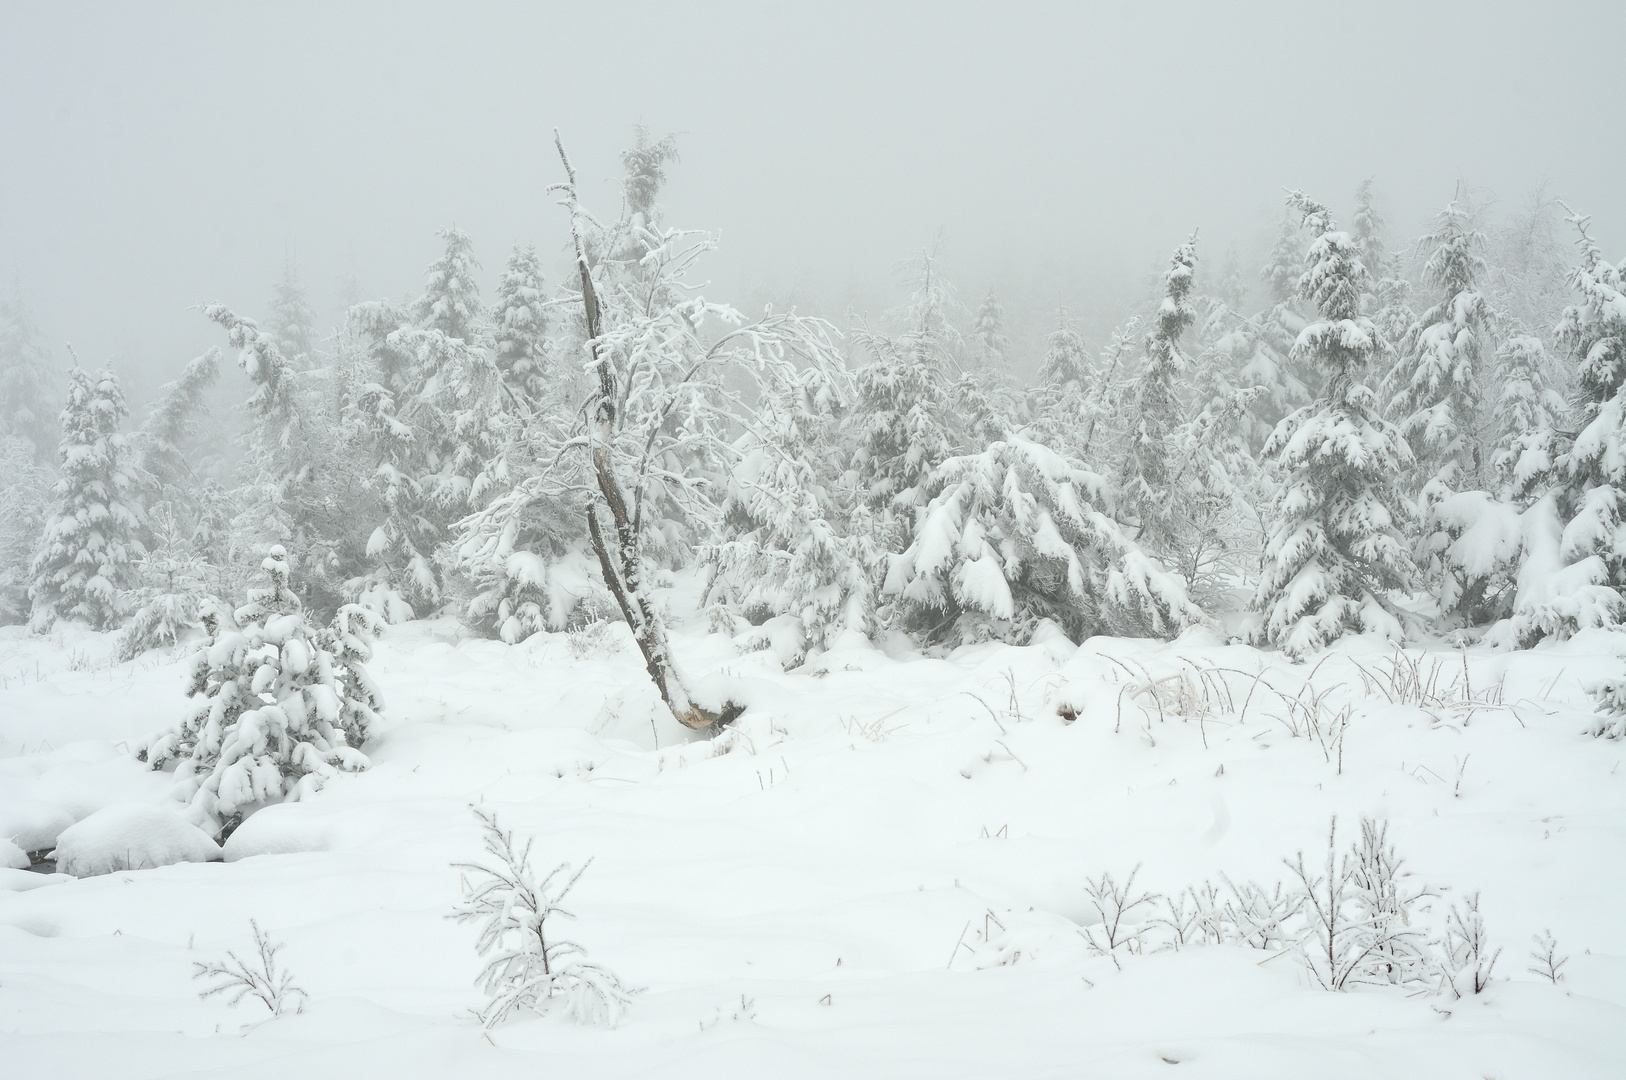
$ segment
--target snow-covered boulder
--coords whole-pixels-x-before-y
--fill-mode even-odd
[[[75,823],[74,816],[58,804],[34,799],[16,799],[0,802],[0,838],[14,844],[25,852],[47,850],[55,845],[60,834]]]
[[[94,813],[60,834],[54,855],[59,871],[79,878],[122,871],[152,868],[180,862],[204,862],[222,858],[221,849],[207,834],[185,820],[177,810],[161,805],[126,803],[112,805]]]
[[[0,838],[0,868],[28,870],[31,864],[28,854],[19,846],[7,839]]]
[[[330,846],[330,834],[324,818],[298,803],[284,803],[266,807],[249,816],[227,839],[223,846],[224,859],[229,862],[257,855],[284,854],[327,850]]]

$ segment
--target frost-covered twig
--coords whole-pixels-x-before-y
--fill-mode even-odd
[[[1549,929],[1540,935],[1532,936],[1537,948],[1529,954],[1534,964],[1526,970],[1555,984],[1565,978],[1561,970],[1568,961],[1568,956],[1558,956],[1556,940]]]
[[[254,919],[250,921],[258,954],[247,963],[229,950],[225,960],[210,963],[194,962],[193,979],[211,978],[221,980],[199,993],[200,999],[206,999],[215,995],[232,995],[226,1004],[235,1008],[245,997],[252,997],[262,1002],[275,1017],[286,1011],[301,1012],[310,995],[294,984],[292,973],[285,968],[279,970],[275,957],[282,947],[282,943],[273,943]]]
[[[1116,954],[1121,948],[1132,954],[1141,951],[1140,927],[1125,922],[1125,917],[1142,906],[1151,907],[1160,899],[1160,894],[1148,892],[1135,893],[1134,884],[1140,868],[1137,864],[1121,887],[1110,874],[1104,871],[1098,880],[1087,879],[1085,889],[1100,921],[1098,927],[1084,928],[1081,933],[1087,943],[1095,952],[1106,956],[1121,968]],[[1096,929],[1100,931],[1101,941],[1096,939]]]
[[[561,863],[538,882],[529,861],[531,841],[516,849],[512,832],[501,828],[494,814],[473,808],[483,827],[486,852],[496,860],[496,866],[464,862],[452,866],[474,877],[465,887],[465,900],[449,917],[456,921],[481,923],[476,951],[488,960],[476,981],[491,999],[479,1015],[486,1028],[496,1025],[522,1009],[542,1014],[553,999],[562,999],[567,1013],[579,1022],[616,1024],[624,1011],[631,993],[610,970],[589,961],[583,945],[555,936],[548,920],[575,917],[559,905],[591,863],[591,859],[573,874],[568,863]]]
[[[1453,991],[1459,999],[1467,993],[1480,994],[1487,988],[1501,949],[1490,951],[1477,892],[1466,897],[1462,906],[1453,905],[1448,915],[1444,948],[1445,974]]]

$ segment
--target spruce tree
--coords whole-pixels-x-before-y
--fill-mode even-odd
[[[273,544],[262,565],[269,585],[249,590],[247,601],[229,620],[214,612],[208,618],[209,642],[196,655],[188,691],[191,703],[178,724],[144,743],[137,756],[155,769],[176,763],[176,795],[189,804],[189,819],[215,834],[232,831],[253,809],[272,802],[297,800],[313,792],[338,773],[360,771],[369,765],[360,748],[375,726],[384,702],[365,669],[377,625],[374,615],[352,604],[341,609],[330,627],[313,626],[289,584],[289,566],[284,548]]]
[[[1546,636],[1565,636],[1584,628],[1618,625],[1626,616],[1626,393],[1626,271],[1607,261],[1589,232],[1590,219],[1573,212],[1569,219],[1578,231],[1582,258],[1571,274],[1571,287],[1578,296],[1562,315],[1557,333],[1576,367],[1580,431],[1552,468],[1552,492],[1529,509],[1527,516],[1550,522],[1550,536],[1535,532],[1535,550],[1519,577],[1516,609],[1507,630],[1514,643],[1527,646]]]
[[[973,337],[980,357],[985,365],[994,370],[1002,370],[1007,366],[1011,345],[1005,331],[1005,311],[991,287],[977,310],[973,327]]]
[[[314,365],[314,356],[319,338],[315,316],[305,290],[300,284],[292,263],[287,263],[282,281],[277,284],[266,328],[274,339],[281,354],[298,369],[308,369]]]
[[[1399,637],[1401,628],[1388,593],[1409,586],[1412,563],[1400,530],[1407,517],[1406,501],[1395,483],[1411,458],[1401,434],[1380,416],[1375,395],[1364,382],[1379,347],[1375,330],[1360,308],[1369,279],[1350,234],[1336,230],[1327,208],[1296,191],[1288,198],[1314,237],[1300,283],[1301,296],[1314,303],[1321,317],[1302,331],[1295,346],[1295,357],[1320,371],[1324,386],[1316,401],[1282,420],[1265,446],[1285,478],[1267,543],[1265,571],[1253,601],[1262,618],[1257,635],[1298,660],[1352,631],[1378,631]]]
[[[59,618],[80,619],[99,631],[115,627],[123,613],[121,593],[131,584],[134,562],[144,551],[139,537],[142,525],[137,464],[127,437],[118,431],[129,410],[113,373],[107,367],[93,376],[76,367],[70,372],[68,402],[61,415],[60,474],[56,487],[57,502],[31,569],[32,626],[43,633]]]
[[[1169,269],[1162,275],[1165,295],[1145,340],[1145,360],[1135,387],[1128,451],[1123,465],[1121,482],[1123,507],[1138,521],[1141,542],[1157,549],[1165,542],[1172,510],[1170,480],[1172,476],[1170,436],[1182,419],[1178,392],[1191,366],[1181,347],[1181,339],[1197,319],[1191,296],[1196,259],[1195,236],[1175,249]]]
[[[52,418],[57,410],[52,401],[57,383],[48,353],[41,343],[31,314],[19,293],[8,300],[0,297],[0,437],[14,437],[27,441],[37,464],[46,465],[51,459],[50,449],[59,436]]]
[[[547,372],[547,320],[545,308],[546,295],[540,263],[534,244],[524,248],[515,245],[499,284],[492,312],[493,333],[496,363],[508,385],[531,401],[538,401],[545,395]]]

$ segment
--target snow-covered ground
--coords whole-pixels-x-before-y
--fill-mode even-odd
[[[854,641],[788,673],[770,652],[742,653],[723,635],[679,632],[676,646],[691,673],[733,675],[751,703],[733,731],[706,742],[661,719],[635,651],[618,627],[502,645],[440,620],[392,628],[370,666],[388,705],[367,773],[339,778],[309,801],[261,810],[225,846],[227,859],[73,879],[0,868],[0,1074],[10,1077],[433,1077],[507,1073],[556,1077],[1262,1077],[1577,1078],[1626,1076],[1626,745],[1592,738],[1585,682],[1618,668],[1626,636],[1595,634],[1525,653],[1392,652],[1356,640],[1314,669],[1196,634],[1173,644],[1122,640],[974,647],[934,660]],[[1096,920],[1084,886],[1105,871],[1166,895],[1206,881],[1285,881],[1288,855],[1321,866],[1334,813],[1344,847],[1362,816],[1384,819],[1414,878],[1438,893],[1421,921],[1437,932],[1449,904],[1476,890],[1500,961],[1488,993],[1463,999],[1384,986],[1334,994],[1314,987],[1298,957],[1228,945],[1165,950],[1154,926],[1140,955],[1097,956],[1079,931]],[[185,664],[165,654],[113,664],[111,639],[67,629],[47,641],[0,630],[0,830],[54,830],[108,805],[164,801],[169,781],[131,760],[126,747],[178,716]],[[482,856],[474,803],[536,842],[535,863],[595,860],[570,898],[571,936],[639,992],[619,1027],[579,1026],[556,1014],[481,1030],[474,929],[446,918],[463,893],[455,863]],[[192,964],[251,949],[251,918],[285,946],[279,957],[310,997],[303,1013],[270,1019],[258,1004],[199,1000]],[[1569,960],[1557,984],[1528,973],[1531,937],[1550,929]]]

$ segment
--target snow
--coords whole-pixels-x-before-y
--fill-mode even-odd
[[[1524,652],[1394,651],[1374,638],[1347,638],[1316,668],[1194,632],[1173,643],[1097,637],[1076,646],[1047,625],[1023,648],[985,642],[934,660],[848,634],[788,672],[773,648],[748,651],[676,609],[672,644],[697,683],[743,683],[749,706],[730,731],[707,742],[663,715],[625,632],[540,633],[516,645],[471,638],[451,619],[391,627],[368,666],[390,706],[364,750],[373,765],[297,802],[260,808],[225,842],[225,862],[189,862],[74,879],[0,868],[0,1050],[14,1076],[439,1077],[525,1070],[555,1077],[1276,1077],[1617,1077],[1626,1072],[1626,929],[1617,912],[1626,877],[1626,788],[1622,743],[1593,739],[1585,684],[1622,671],[1620,635],[1594,631]],[[1314,988],[1297,957],[1220,945],[1106,958],[1092,953],[1078,931],[1099,928],[1083,885],[1105,871],[1169,895],[1204,881],[1285,881],[1284,857],[1319,865],[1331,815],[1352,836],[1362,815],[1383,818],[1413,873],[1442,894],[1422,919],[1437,930],[1449,904],[1476,890],[1499,961],[1489,992],[1462,1000],[1378,986],[1337,994]],[[0,815],[63,815],[103,840],[137,823],[178,841],[167,776],[145,772],[125,751],[182,712],[185,660],[165,654],[112,663],[113,634],[41,639],[7,627],[0,641]],[[642,987],[617,1027],[578,1026],[560,1014],[514,1020],[480,1035],[475,932],[446,918],[463,897],[455,863],[482,857],[472,804],[534,842],[538,867],[595,860],[570,896],[570,936],[630,986]],[[198,998],[192,963],[252,953],[251,917],[285,948],[279,956],[311,1000],[297,1016]],[[1351,710],[1337,755],[1286,704],[1306,686],[1332,711]],[[1570,962],[1557,985],[1528,973],[1531,937],[1550,928]],[[1466,673],[1465,693],[1409,698],[1402,678],[1413,660],[1443,688]]]
[[[99,810],[62,832],[52,855],[60,871],[74,877],[89,877],[126,870],[137,870],[166,866],[180,862],[207,862],[221,858],[220,849],[208,835],[188,822],[173,806],[138,803],[119,803]]]

